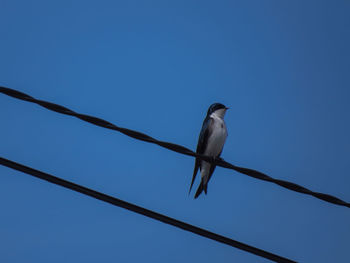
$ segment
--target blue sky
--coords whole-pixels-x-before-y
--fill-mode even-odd
[[[202,122],[209,104],[220,101],[231,108],[225,117],[229,134],[222,156],[227,161],[264,172],[274,177],[295,182],[316,191],[329,193],[350,202],[350,176],[350,117],[350,49],[350,2],[343,1],[30,1],[0,0],[0,84],[68,107],[74,110],[103,118],[120,126],[138,130],[160,139],[180,144],[195,149]],[[188,193],[194,162],[193,158],[168,151],[160,147],[131,139],[121,134],[94,126],[73,118],[48,111],[35,105],[0,95],[1,129],[1,156],[117,197],[274,253],[302,262],[350,262],[350,210],[218,167],[210,182],[207,195],[195,200]],[[139,262],[268,262],[266,260],[56,186],[0,166],[1,181],[0,188],[0,262]]]

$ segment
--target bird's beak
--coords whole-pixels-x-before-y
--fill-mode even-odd
[[[225,107],[225,110],[231,109],[229,107]]]

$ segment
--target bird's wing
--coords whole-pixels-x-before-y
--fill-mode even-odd
[[[211,125],[211,121],[212,123],[213,119],[209,117],[206,117],[203,123],[202,127],[198,141],[196,153],[201,154],[203,154],[206,148],[208,139],[212,132]],[[195,163],[193,175],[190,188],[189,191],[190,192],[192,188],[196,175],[200,166],[200,161],[202,161],[198,158],[196,158]]]
[[[212,164],[210,168],[208,180],[207,181],[207,185],[208,183],[209,182],[214,171],[216,167],[217,166]],[[220,157],[222,152],[222,149],[221,151],[217,157]],[[204,188],[205,192],[207,192],[206,185]]]

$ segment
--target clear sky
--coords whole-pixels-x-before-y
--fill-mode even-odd
[[[160,139],[177,143],[195,150],[199,132],[208,107],[212,102],[221,102],[231,108],[225,116],[229,134],[222,156],[227,161],[264,172],[274,177],[298,183],[315,191],[329,193],[350,202],[350,73],[350,1],[330,1],[104,1],[33,1],[0,0],[0,85],[19,90],[38,98],[64,105],[74,110],[103,118],[120,126],[138,130]],[[193,157],[185,156],[47,110],[38,106],[0,95],[0,156],[4,157],[176,218],[274,253],[302,262],[350,262],[350,210],[218,167],[208,185],[208,193],[195,200],[188,194],[194,163]],[[261,258],[192,234],[0,166],[0,262],[185,262],[268,262]]]

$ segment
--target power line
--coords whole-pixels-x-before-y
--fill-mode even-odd
[[[157,220],[162,222],[182,229],[196,234],[228,245],[276,262],[282,262],[291,263],[295,261],[274,254],[226,237],[192,225],[161,214],[122,200],[88,188],[54,176],[7,159],[0,157],[0,164],[5,166],[49,182],[94,198],[111,204]]]
[[[119,127],[107,121],[96,117],[78,113],[60,105],[45,101],[36,99],[26,94],[19,91],[0,86],[0,92],[9,96],[22,100],[34,103],[53,111],[63,114],[73,116],[95,125],[120,132],[130,137],[143,141],[155,144],[170,150],[183,154],[196,157],[209,162],[214,163],[219,166],[226,168],[231,169],[254,178],[274,183],[278,185],[293,191],[313,196],[324,201],[338,205],[345,206],[350,208],[350,203],[349,203],[331,195],[312,191],[304,187],[294,183],[273,178],[261,172],[252,169],[236,166],[223,160],[222,158],[217,159],[207,156],[197,154],[184,146],[168,142],[158,140],[143,133],[125,128]]]

